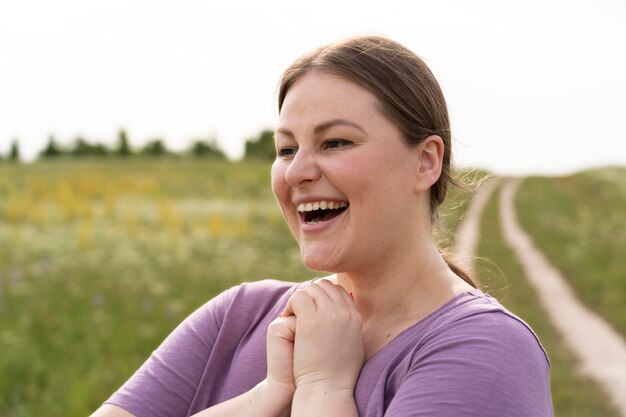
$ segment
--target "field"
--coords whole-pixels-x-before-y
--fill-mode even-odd
[[[610,406],[607,398],[592,380],[576,372],[578,362],[563,342],[557,331],[546,318],[546,314],[539,303],[534,289],[526,282],[522,270],[513,253],[504,242],[500,228],[498,191],[492,198],[486,208],[482,218],[481,232],[476,269],[488,292],[514,313],[524,319],[535,331],[547,352],[551,363],[551,385],[555,416],[580,417],[602,416],[607,417],[619,417],[619,413]]]
[[[580,298],[591,308],[599,313],[626,338],[626,236],[626,168],[606,168],[587,171],[568,177],[556,178],[529,178],[521,186],[516,203],[518,207],[521,224],[534,238],[536,244],[571,282]]]
[[[21,416],[88,415],[140,365],[160,342],[185,316],[217,293],[241,281],[266,278],[303,281],[316,275],[302,266],[296,244],[283,223],[282,216],[269,190],[269,164],[259,162],[235,163],[205,159],[182,159],[144,160],[136,158],[128,161],[59,161],[26,165],[0,164],[0,376],[0,415]],[[615,416],[602,403],[602,396],[590,382],[576,376],[574,361],[547,323],[531,292],[527,289],[510,254],[503,251],[493,222],[496,214],[485,215],[485,233],[480,254],[496,262],[508,279],[504,282],[496,267],[481,267],[481,277],[490,289],[535,326],[553,359],[553,392],[559,416]],[[454,231],[472,191],[454,192],[446,205],[442,219],[443,227]],[[441,232],[443,247],[452,244],[454,233]],[[478,178],[485,173],[470,173],[469,178]]]
[[[26,166],[0,166],[1,213],[3,220],[0,224],[0,353],[0,415],[22,416],[45,415],[50,416],[85,415],[94,409],[141,364],[166,335],[188,314],[217,293],[241,281],[268,277],[296,280],[308,279],[314,275],[300,265],[298,248],[287,230],[269,189],[269,168],[262,164],[233,165],[225,162],[168,160],[160,162],[142,161],[90,164],[72,162]]]

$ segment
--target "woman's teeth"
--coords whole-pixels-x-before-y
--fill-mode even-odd
[[[348,206],[348,202],[344,201],[340,202],[330,202],[322,200],[320,201],[298,204],[297,210],[300,214],[304,222],[308,224],[316,224],[322,221],[325,221],[337,216],[343,212]]]
[[[344,201],[340,202],[336,202],[318,201],[319,202],[304,203],[298,204],[297,211],[301,213],[316,210],[336,209],[345,208],[348,206],[348,203]]]

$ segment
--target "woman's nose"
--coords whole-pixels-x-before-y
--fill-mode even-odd
[[[296,152],[287,169],[285,174],[285,178],[288,184],[294,187],[302,187],[316,182],[320,178],[321,173],[314,154],[308,150],[304,150],[301,148]]]

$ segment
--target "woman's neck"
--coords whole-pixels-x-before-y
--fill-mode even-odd
[[[336,274],[336,282],[352,293],[362,318],[365,333],[381,334],[381,329],[387,329],[393,326],[398,327],[400,331],[431,313],[456,295],[472,288],[451,271],[434,244],[423,245],[420,250],[413,251],[402,257],[397,256],[390,262],[382,262],[375,267],[370,267],[365,271],[342,273]]]

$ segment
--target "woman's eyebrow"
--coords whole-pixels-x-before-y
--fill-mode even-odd
[[[348,120],[344,119],[333,119],[322,123],[316,126],[313,131],[314,135],[318,135],[322,133],[332,127],[340,125],[352,127],[366,134],[365,130],[358,124]],[[275,136],[279,134],[285,135],[289,137],[294,138],[295,136],[292,131],[284,128],[278,128],[275,132]]]
[[[362,133],[366,133],[364,129],[359,125],[351,121],[344,119],[333,119],[326,122],[320,124],[315,127],[313,132],[317,135],[334,126],[340,125],[349,126],[354,128],[362,132]]]
[[[276,137],[276,135],[281,134],[294,138],[294,135],[290,130],[282,128],[278,128],[275,132],[274,137]]]

